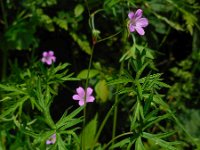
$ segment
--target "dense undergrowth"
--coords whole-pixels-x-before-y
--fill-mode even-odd
[[[174,150],[200,149],[200,110],[199,79],[200,69],[199,65],[200,61],[200,28],[199,23],[200,5],[197,0],[111,0],[24,0],[8,1],[0,0],[1,11],[0,18],[1,79],[0,86],[0,150],[31,150],[56,149],[63,150],[68,149],[95,150],[119,149],[152,150],[158,149],[163,150],[167,149]]]

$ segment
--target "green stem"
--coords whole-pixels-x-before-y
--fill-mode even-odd
[[[89,62],[87,75],[86,78],[85,89],[85,94],[87,92],[86,89],[87,90],[89,83],[89,74],[91,67],[93,58],[94,44],[92,47],[92,50]],[[84,111],[84,118],[86,117],[86,98],[85,96],[84,101],[85,106]],[[84,123],[85,123],[85,119],[84,119]],[[85,95],[86,97],[86,94]]]
[[[113,139],[115,138],[116,132],[117,121],[118,109],[119,96],[118,95],[120,85],[117,85],[116,93],[117,93],[115,96],[115,104],[114,102],[115,107],[114,112],[113,121],[112,136]],[[120,65],[120,76],[122,73],[123,67],[124,65],[124,61],[122,61],[122,63]],[[114,141],[116,140],[113,140],[112,144],[113,145],[114,145]]]
[[[112,35],[99,40],[98,39],[96,43],[99,43],[114,37],[122,32],[122,30],[120,30],[120,31]]]
[[[112,138],[115,139],[116,131],[117,122],[118,108],[119,97],[118,94],[116,94],[115,99],[115,104],[114,102],[115,107],[114,111],[113,122],[112,134]],[[120,65],[120,69],[119,74],[121,75],[123,73],[124,61],[122,61]],[[120,85],[117,85],[116,93],[118,93]],[[134,35],[132,35],[133,39],[134,42],[135,40]],[[115,141],[115,140],[113,140],[112,143],[113,146]]]
[[[136,40],[134,34],[132,32],[131,37],[132,35],[133,44],[136,44]]]
[[[89,74],[91,67],[93,58],[93,54],[94,48],[95,45],[93,43],[92,48],[92,50],[89,62],[87,75],[86,80],[85,86],[85,90],[84,105],[84,116],[83,125],[83,129],[84,129],[86,122],[86,104],[87,106],[86,99],[86,95],[89,82]],[[85,145],[83,141],[85,140],[82,140],[82,135],[81,137],[81,143],[83,150],[85,147]]]
[[[113,123],[112,135],[112,139],[113,139],[115,138],[116,132],[117,116],[118,112],[118,106],[116,105],[114,110]],[[119,100],[118,98],[118,94],[117,95],[116,93],[115,100],[115,104],[117,104]],[[119,85],[117,88],[117,93],[118,93],[119,89]],[[114,140],[113,141],[112,145],[114,145]]]

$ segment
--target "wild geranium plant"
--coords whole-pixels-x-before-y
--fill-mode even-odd
[[[117,149],[128,150],[148,150],[157,149],[182,150],[190,143],[198,148],[198,143],[194,139],[186,130],[174,113],[170,108],[162,89],[171,87],[164,82],[154,62],[156,55],[155,51],[148,47],[147,27],[153,29],[151,19],[156,16],[168,23],[174,24],[156,13],[148,14],[152,10],[150,2],[134,1],[120,1],[108,0],[95,2],[94,8],[90,8],[94,4],[86,0],[84,5],[80,3],[76,5],[71,13],[71,7],[66,12],[63,10],[56,12],[57,16],[52,18],[46,14],[43,8],[53,8],[57,1],[49,0],[44,2],[39,0],[33,3],[31,1],[23,4],[23,6],[28,8],[16,17],[21,18],[10,26],[7,24],[10,20],[1,20],[0,22],[8,25],[4,28],[10,30],[5,36],[16,48],[21,50],[25,49],[27,45],[21,45],[23,38],[14,42],[11,40],[31,28],[29,21],[37,20],[34,27],[30,33],[32,36],[38,26],[44,24],[45,28],[50,32],[54,31],[59,32],[64,30],[63,34],[67,34],[68,39],[64,41],[73,44],[66,49],[72,51],[72,53],[61,52],[63,60],[59,60],[57,56],[54,55],[54,51],[43,51],[42,56],[36,56],[37,60],[32,56],[33,60],[29,62],[24,62],[25,66],[20,66],[16,63],[11,66],[11,74],[0,83],[0,149],[5,150],[14,150],[18,149],[31,150],[105,150]],[[188,141],[181,140],[182,136],[179,137],[180,132],[176,131],[174,124],[183,131],[183,135],[187,137]],[[7,14],[2,4],[3,18],[6,18]],[[74,57],[71,65],[69,64],[67,58]],[[27,44],[31,47],[36,39],[31,39],[31,43]],[[83,66],[73,67],[75,63],[81,63]],[[86,69],[80,70],[85,64],[89,64]],[[80,49],[88,55],[79,54]],[[180,11],[184,12],[177,4],[172,7],[178,7]],[[33,10],[33,14],[24,14]],[[89,19],[89,24],[87,29],[87,21],[85,18]],[[38,49],[33,46],[33,52]],[[105,48],[107,53],[101,53]],[[76,73],[70,73],[71,68]],[[10,9],[14,4],[5,8]],[[105,23],[101,24],[102,18]],[[103,7],[98,9],[94,11],[97,7]],[[111,57],[111,61],[106,60]],[[140,5],[139,9],[135,8]],[[5,48],[9,48],[8,44]],[[61,63],[64,59],[65,63]],[[61,105],[57,105],[60,101]],[[0,0],[1,4],[4,2]]]

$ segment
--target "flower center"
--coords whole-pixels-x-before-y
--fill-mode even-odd
[[[134,26],[136,26],[136,22],[135,19],[133,19],[130,21],[130,25],[131,24]]]

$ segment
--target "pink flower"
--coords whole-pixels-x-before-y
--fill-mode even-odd
[[[129,19],[129,24],[128,24],[130,32],[134,32],[137,31],[139,35],[144,35],[145,33],[143,28],[147,26],[148,25],[148,21],[147,18],[142,18],[142,13],[144,12],[140,9],[138,9],[135,13],[133,12],[129,12],[128,16],[130,20]]]
[[[79,100],[79,105],[82,106],[83,106],[85,102],[92,102],[95,100],[94,96],[92,96],[93,89],[89,87],[88,87],[86,91],[86,95],[85,96],[85,92],[84,88],[80,87],[79,86],[76,90],[77,94],[74,94],[72,98],[75,100]],[[85,101],[84,100],[85,98]]]
[[[42,62],[48,64],[46,65],[51,65],[52,63],[56,61],[56,57],[54,56],[54,52],[52,51],[45,52],[47,51],[43,52],[42,56],[43,54],[43,56],[41,60]]]
[[[56,134],[54,133],[46,142],[47,145],[52,144],[54,144],[56,141]]]

